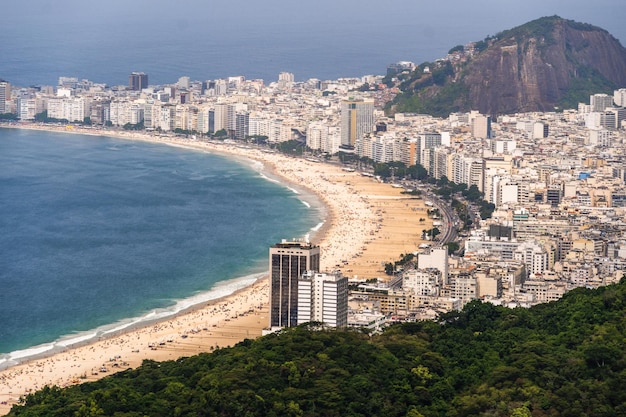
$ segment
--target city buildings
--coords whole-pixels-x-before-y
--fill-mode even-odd
[[[309,322],[319,322],[331,327],[346,327],[348,314],[348,280],[338,272],[330,273],[319,272],[320,252],[319,247],[306,242],[296,241],[284,241],[270,247],[270,329],[289,327]]]
[[[309,243],[296,241],[284,241],[273,246],[269,250],[270,276],[270,328],[298,326],[298,300],[299,282],[302,276],[308,271],[319,271],[320,259],[320,248]]]
[[[92,130],[111,125],[116,128],[143,122],[148,134],[201,138],[203,134],[219,132],[218,138],[274,145],[294,138],[307,144],[307,153],[330,156],[341,150],[353,152],[362,167],[372,162],[402,162],[408,167],[419,163],[431,177],[476,187],[495,208],[491,219],[473,218],[475,228],[464,230],[464,257],[448,257],[444,248],[417,254],[416,269],[403,271],[404,277],[390,279],[398,285],[384,288],[366,287],[360,294],[389,315],[416,314],[427,317],[477,298],[506,305],[528,305],[553,299],[578,286],[598,286],[619,280],[626,269],[626,87],[609,94],[595,94],[575,109],[557,112],[498,115],[497,121],[475,111],[450,114],[446,119],[411,113],[385,115],[382,108],[394,94],[377,76],[296,82],[290,73],[281,73],[278,81],[267,85],[261,80],[247,80],[241,76],[198,82],[183,76],[173,84],[144,87],[139,76],[135,88],[112,87],[73,77],[60,77],[58,86],[18,87],[0,81],[0,111],[15,113],[20,120],[31,120],[43,110],[53,119],[82,123],[89,117]],[[272,265],[272,327],[291,326],[315,317],[313,285],[320,275],[323,283],[332,283],[337,274],[319,272],[319,253],[301,242],[276,248],[277,263]],[[393,180],[413,189],[417,185],[392,171]],[[323,316],[323,321],[342,321]],[[312,291],[297,292],[308,285]]]

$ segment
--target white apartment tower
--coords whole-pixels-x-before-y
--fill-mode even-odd
[[[286,83],[293,83],[295,78],[293,73],[285,72],[280,72],[278,78],[278,82],[282,81]]]
[[[433,268],[439,271],[444,284],[448,283],[449,268],[448,265],[448,249],[444,247],[440,247],[438,248],[432,248],[429,253],[419,253],[417,257],[417,269],[424,270]]]
[[[308,125],[306,139],[306,143],[309,148],[316,150],[322,150],[324,145],[327,143],[329,130],[328,125],[318,122],[313,122]]]
[[[592,112],[603,112],[607,108],[613,106],[613,97],[606,94],[595,94],[590,96],[590,104]]]
[[[471,123],[471,127],[472,137],[479,139],[487,139],[491,138],[491,116],[477,115],[472,119]]]
[[[8,82],[0,80],[0,114],[10,113],[11,90],[11,86]]]
[[[311,271],[307,271],[300,279],[298,283],[298,311],[297,320],[298,324],[314,321],[315,322],[321,322],[328,326],[332,327],[343,328],[347,327],[348,295],[348,279],[339,273],[334,274],[318,273]]]
[[[217,132],[221,130],[228,130],[228,104],[216,104],[214,112],[214,132]]]
[[[626,88],[622,88],[618,90],[615,90],[614,93],[613,100],[616,106],[621,107],[626,107]]]

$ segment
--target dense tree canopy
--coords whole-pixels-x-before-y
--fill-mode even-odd
[[[395,325],[379,335],[370,336],[363,332],[323,330],[313,325],[304,325],[254,340],[246,340],[234,347],[179,360],[160,363],[147,361],[138,369],[124,371],[101,380],[64,389],[46,388],[26,397],[24,405],[14,407],[10,415],[15,416],[331,416],[618,416],[626,416],[626,357],[623,349],[626,323],[626,282],[623,278],[622,283],[594,290],[580,288],[566,294],[561,300],[529,309],[509,309],[477,301],[469,303],[462,311],[443,314],[438,320]]]

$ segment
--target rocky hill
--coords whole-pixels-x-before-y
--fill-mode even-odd
[[[557,108],[575,107],[578,102],[588,102],[589,94],[603,92],[612,93],[613,89],[626,87],[626,50],[619,41],[603,29],[554,16],[541,18],[473,44],[464,48],[454,47],[447,59],[433,63],[420,65],[415,72],[400,77],[402,92],[388,108],[389,112],[422,112],[443,116],[455,111],[477,110],[485,114],[502,114],[533,111],[551,111]]]

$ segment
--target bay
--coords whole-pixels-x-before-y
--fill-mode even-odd
[[[154,319],[157,314],[170,314],[191,304],[232,291],[234,287],[247,285],[267,269],[267,247],[283,238],[302,236],[319,222],[320,213],[314,200],[303,204],[303,196],[261,174],[259,165],[251,161],[234,161],[218,155],[163,145],[104,137],[0,128],[0,354],[53,342],[63,336],[95,337],[94,329],[105,329],[143,320]]]

